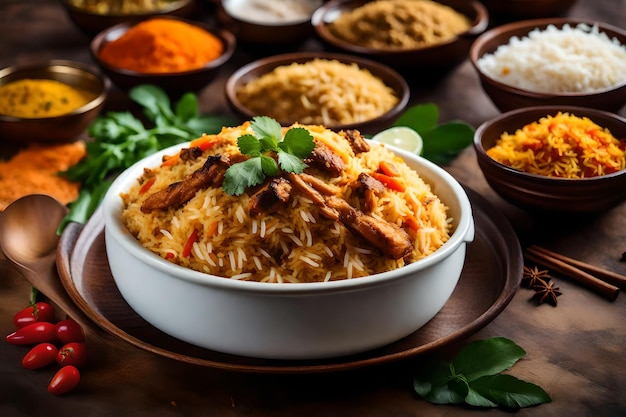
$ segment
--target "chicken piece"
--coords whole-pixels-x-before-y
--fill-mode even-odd
[[[271,180],[262,188],[253,195],[251,197],[249,203],[249,211],[253,214],[257,214],[268,211],[276,204],[280,202],[284,203],[288,201],[293,187],[291,183],[287,179],[280,177]]]
[[[379,194],[382,194],[385,190],[384,184],[375,178],[365,173],[360,173],[357,179],[355,190],[357,195],[363,199],[364,212],[373,212],[376,206],[376,201],[374,197]]]
[[[291,173],[286,176],[292,184],[301,192],[311,199],[320,209],[322,215],[332,220],[339,221],[354,234],[360,236],[379,250],[385,256],[392,259],[400,259],[409,255],[413,249],[413,244],[409,236],[403,229],[396,225],[364,213],[356,209],[343,199],[335,196],[324,196],[310,185],[299,175]]]
[[[171,207],[179,207],[191,199],[200,190],[213,186],[217,186],[221,185],[226,171],[230,165],[230,159],[223,155],[209,156],[202,167],[187,176],[183,180],[171,184],[164,189],[156,192],[147,197],[142,204],[141,211],[145,213],[160,210],[166,210]]]
[[[325,195],[337,195],[340,191],[340,187],[326,182],[318,177],[305,173],[298,174],[306,183],[310,185],[316,190],[321,193]]]
[[[370,150],[370,146],[365,139],[358,130],[352,129],[341,131],[340,134],[349,142],[351,147],[355,154],[358,154],[363,152],[367,152]]]
[[[391,259],[400,259],[409,255],[413,250],[413,244],[408,234],[400,227],[392,223],[373,217],[362,212],[349,205],[349,203],[343,199],[336,197],[327,197],[326,202],[327,206],[338,212],[341,223],[353,232],[363,238],[381,251],[383,255]]]
[[[345,168],[345,164],[341,157],[333,152],[330,148],[322,144],[317,143],[311,154],[304,162],[308,165],[317,167],[335,176],[339,175]]]
[[[190,148],[183,148],[180,152],[180,159],[184,161],[192,161],[202,156],[203,152],[201,148],[199,147],[194,147]]]

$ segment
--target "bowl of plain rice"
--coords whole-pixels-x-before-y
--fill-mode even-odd
[[[250,160],[241,156],[237,139],[258,133],[249,121],[237,127],[224,128],[222,132],[164,150],[136,163],[115,180],[103,202],[106,248],[112,275],[124,299],[144,319],[167,334],[200,347],[229,354],[270,359],[319,359],[354,354],[381,347],[413,333],[436,315],[449,299],[461,275],[468,243],[475,237],[471,205],[461,185],[443,169],[414,154],[364,139],[357,131],[335,132],[321,126],[297,125],[282,128],[286,139],[291,133],[312,136],[315,145],[301,173],[284,171],[264,179],[262,184],[232,192],[229,168]]]
[[[570,18],[553,18],[521,21],[498,26],[484,33],[476,39],[470,50],[470,60],[479,77],[483,89],[498,109],[502,112],[518,108],[539,105],[575,105],[617,112],[626,104],[626,31],[604,23]]]

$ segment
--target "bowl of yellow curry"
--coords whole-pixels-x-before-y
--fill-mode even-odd
[[[47,63],[8,67],[0,70],[0,140],[16,142],[68,142],[77,140],[90,124],[99,114],[105,104],[109,82],[90,66],[76,62],[61,60],[54,60]]]

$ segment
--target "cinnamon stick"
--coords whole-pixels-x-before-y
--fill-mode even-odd
[[[526,253],[526,258],[531,261],[537,263],[562,274],[565,276],[573,279],[611,301],[615,300],[619,293],[619,288],[596,277],[574,266],[541,252],[534,250],[528,247]]]
[[[542,247],[533,245],[528,248],[536,252],[541,252],[544,254],[574,266],[587,272],[601,279],[622,289],[626,289],[626,276],[599,267],[552,251]]]

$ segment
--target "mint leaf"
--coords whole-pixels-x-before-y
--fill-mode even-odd
[[[488,339],[473,341],[460,350],[452,362],[455,372],[465,375],[469,382],[486,375],[494,375],[508,369],[527,353],[522,348],[510,340],[502,337],[496,337]]]
[[[253,135],[247,134],[248,135],[243,135],[238,138],[237,141],[238,146],[242,154],[253,156],[258,156],[261,154],[262,148],[260,141]]]
[[[523,381],[511,375],[503,374],[485,376],[469,383],[470,389],[482,397],[497,404],[512,408],[520,408],[532,406],[544,403],[551,402],[551,398],[543,389],[536,385],[528,382]]]
[[[263,173],[261,158],[251,158],[247,160],[230,166],[226,171],[222,187],[225,192],[230,195],[239,195],[243,193],[247,187],[253,186],[262,183],[265,177]]]

